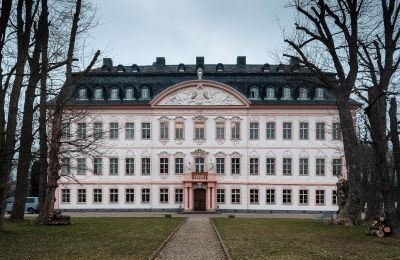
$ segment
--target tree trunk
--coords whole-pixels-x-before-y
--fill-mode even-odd
[[[390,117],[390,131],[391,135],[390,136],[393,147],[393,155],[396,174],[397,182],[397,212],[398,220],[400,217],[400,150],[399,133],[398,128],[397,111],[397,107],[396,98],[391,98],[390,103],[389,115]]]

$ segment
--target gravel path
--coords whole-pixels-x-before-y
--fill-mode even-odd
[[[155,259],[226,259],[224,252],[210,222],[209,218],[199,217],[190,217],[177,232],[161,251]]]

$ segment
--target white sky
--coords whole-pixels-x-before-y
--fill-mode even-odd
[[[284,46],[281,27],[293,23],[293,10],[284,7],[285,0],[94,0],[97,6],[100,23],[91,33],[90,45],[96,49],[100,49],[103,53],[103,57],[111,57],[115,64],[132,65],[130,64],[147,65],[152,64],[157,56],[166,57],[166,64],[177,64],[181,62],[194,65],[196,56],[205,56],[205,63],[236,63],[236,56],[247,56],[247,64],[256,63],[274,62],[272,53],[278,48]]]

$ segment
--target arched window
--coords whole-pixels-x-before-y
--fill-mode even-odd
[[[269,72],[270,70],[270,65],[267,63],[266,62],[263,66],[262,71],[265,72]]]
[[[284,66],[283,64],[279,64],[276,69],[277,72],[284,72],[285,71]]]
[[[315,99],[324,99],[324,89],[322,88],[316,88],[315,97]]]
[[[223,72],[224,69],[224,65],[222,63],[218,63],[216,66],[216,71],[219,72]]]
[[[96,88],[94,91],[94,99],[97,100],[102,100],[103,98],[103,92],[102,88]]]
[[[250,93],[249,98],[252,99],[259,99],[260,95],[259,94],[259,88],[256,86],[252,86],[250,89]]]
[[[145,87],[141,89],[141,99],[149,99],[150,97],[150,93],[149,88]]]
[[[308,90],[306,88],[302,87],[301,89],[300,87],[299,94],[299,98],[300,100],[304,100],[308,99]]]
[[[132,72],[139,72],[140,70],[137,64],[134,64],[131,66]]]
[[[133,88],[127,88],[125,92],[125,99],[129,100],[133,100],[134,98],[134,93]]]
[[[111,88],[111,92],[110,99],[113,100],[118,100],[119,98],[119,92],[118,88],[113,88],[112,90]]]
[[[275,99],[276,97],[275,92],[275,88],[273,87],[268,87],[266,93],[266,98],[269,99]]]
[[[78,99],[81,100],[86,100],[87,98],[87,93],[86,88],[80,88],[78,92]]]
[[[284,87],[283,90],[283,94],[282,99],[287,99],[285,100],[291,99],[291,89],[288,87]]]
[[[124,66],[120,64],[120,65],[117,66],[117,71],[120,72],[125,72],[125,70]]]
[[[178,72],[185,72],[185,65],[182,63],[181,62],[178,66]]]

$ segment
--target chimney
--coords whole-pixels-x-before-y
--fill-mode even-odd
[[[107,66],[111,69],[113,65],[113,62],[111,58],[103,58],[103,66]]]
[[[204,68],[204,56],[199,56],[197,57],[196,58],[196,68],[200,68],[198,67]]]
[[[165,58],[163,57],[156,57],[156,66],[164,66],[165,64]]]
[[[246,56],[237,56],[237,65],[240,66],[245,66],[246,64]]]

